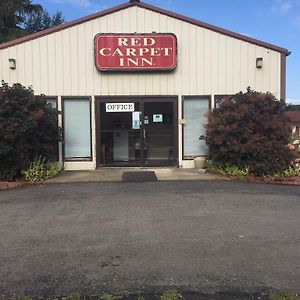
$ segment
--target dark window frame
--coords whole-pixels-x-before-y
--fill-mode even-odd
[[[95,111],[96,141],[95,139],[96,147],[96,169],[103,167],[101,163],[102,152],[101,149],[101,130],[100,113],[101,111],[100,104],[104,102],[120,102],[138,101],[141,103],[147,102],[152,100],[156,101],[164,100],[174,102],[174,130],[175,152],[176,159],[174,165],[179,167],[179,131],[178,122],[179,114],[178,110],[179,100],[179,95],[155,95],[147,96],[149,95],[144,96],[134,95],[111,96],[107,95],[103,96],[97,95],[95,97]]]

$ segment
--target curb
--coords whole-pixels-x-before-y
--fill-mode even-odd
[[[295,177],[292,179],[280,180],[276,180],[257,178],[246,178],[244,182],[249,183],[256,183],[267,184],[286,185],[300,186],[300,177]],[[227,177],[232,181],[237,181],[239,180],[235,177],[229,176]]]
[[[23,182],[14,182],[0,181],[0,190],[13,189],[21,187],[26,185],[29,183]]]

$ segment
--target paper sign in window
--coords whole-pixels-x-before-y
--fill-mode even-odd
[[[163,121],[163,115],[161,114],[154,114],[153,117],[153,123],[162,123]]]
[[[140,112],[138,111],[134,112],[132,112],[132,129],[140,129]]]

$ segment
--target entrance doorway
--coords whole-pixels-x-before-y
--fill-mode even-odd
[[[177,102],[177,98],[163,97],[140,97],[122,98],[96,97],[96,104],[97,140],[97,167],[122,166],[139,166],[143,167],[147,166],[151,167],[156,166],[176,166],[178,163],[178,155]]]

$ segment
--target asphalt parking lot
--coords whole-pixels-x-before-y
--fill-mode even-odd
[[[171,181],[148,183],[105,183],[93,182],[38,185],[11,190],[0,191],[0,295],[5,298],[13,294],[19,295],[46,296],[64,295],[73,292],[88,295],[100,294],[105,291],[120,293],[152,292],[173,288],[183,291],[201,291],[211,293],[228,290],[254,291],[287,288],[300,293],[300,187],[241,183],[224,181]]]

